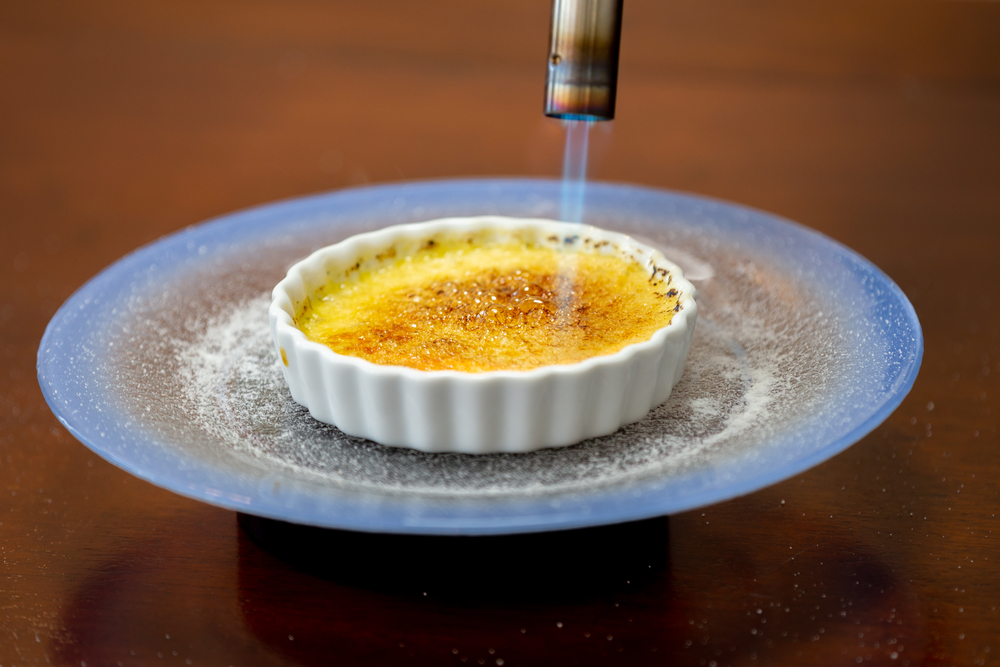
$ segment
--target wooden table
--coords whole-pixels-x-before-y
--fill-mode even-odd
[[[851,0],[835,3],[628,0],[625,14],[617,121],[594,138],[592,176],[690,191],[749,204],[801,222],[855,249],[888,273],[914,302],[927,340],[922,370],[910,395],[886,422],[843,454],[801,475],[743,498],[663,519],[588,531],[479,541],[342,534],[284,535],[276,525],[249,525],[273,547],[262,548],[228,511],[185,499],[140,481],[100,459],[67,434],[43,401],[33,370],[39,338],[56,308],[97,271],[142,244],[211,216],[275,199],[366,183],[476,175],[558,175],[562,130],[540,115],[549,4],[543,0],[314,2],[310,0],[149,0],[131,3],[10,0],[0,11],[0,665],[135,665],[425,664],[514,665],[992,664],[1000,660],[1000,535],[997,436],[1000,360],[1000,4],[981,2]],[[341,558],[334,564],[291,558],[285,553],[302,539],[324,542]],[[516,565],[542,556],[550,567]],[[481,559],[451,568],[456,557]]]

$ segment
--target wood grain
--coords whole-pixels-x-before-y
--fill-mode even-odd
[[[883,425],[843,454],[795,478],[743,498],[665,519],[545,536],[467,540],[305,533],[269,523],[240,528],[234,514],[161,491],[102,461],[69,436],[46,407],[34,376],[35,351],[47,321],[72,292],[108,264],[144,243],[208,217],[271,200],[362,183],[475,175],[557,175],[562,148],[560,128],[541,116],[548,3],[519,0],[348,3],[305,0],[87,2],[10,0],[0,13],[0,664],[123,665],[445,664],[514,665],[993,664],[1000,652],[998,441],[1000,186],[1000,4],[983,2],[856,0],[834,3],[629,0],[624,18],[618,120],[594,135],[592,176],[690,191],[746,203],[795,219],[857,250],[886,271],[912,299],[927,337],[923,368],[909,397]],[[319,544],[326,561],[294,559],[290,547]]]

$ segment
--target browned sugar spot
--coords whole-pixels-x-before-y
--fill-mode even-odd
[[[438,244],[380,269],[363,274],[350,284],[327,286],[322,298],[313,298],[301,318],[301,328],[309,339],[322,343],[341,354],[360,357],[377,364],[406,366],[422,370],[455,370],[473,372],[500,370],[526,370],[543,366],[575,363],[594,356],[611,354],[632,343],[644,341],[670,321],[679,297],[675,289],[663,294],[663,280],[651,281],[648,272],[635,261],[614,255],[556,251],[550,248],[520,244],[497,244],[461,249]]]

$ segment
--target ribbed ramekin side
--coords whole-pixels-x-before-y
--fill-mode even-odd
[[[409,446],[425,452],[447,451],[449,441],[449,398],[451,379],[447,377],[422,376],[418,377],[408,376],[402,379],[402,417],[407,426]]]
[[[688,312],[684,332],[684,342],[681,347],[678,365],[675,370],[675,374],[673,384],[679,382],[682,376],[688,354],[692,343],[696,325],[698,311],[696,302],[692,299],[688,305]]]
[[[507,412],[504,397],[504,386],[508,378],[502,377],[485,378],[480,376],[472,378],[454,378],[454,382],[449,406],[453,422],[452,435],[452,445],[458,451],[465,453],[482,453],[499,451],[503,436],[503,431],[507,426]]]
[[[311,415],[315,418],[329,423],[331,418],[326,395],[323,369],[321,367],[319,350],[311,346],[292,344],[285,347],[288,360],[288,365],[286,369],[286,376],[295,376],[297,381],[294,387],[290,384],[293,399],[308,409]]]
[[[628,380],[630,372],[628,363],[600,364],[591,370],[590,394],[585,419],[586,437],[595,437],[612,433],[622,425],[624,417]]]
[[[586,405],[587,385],[590,379],[586,373],[553,373],[551,408],[544,429],[547,446],[560,446],[582,440],[587,437],[584,429],[588,405]]]
[[[503,425],[502,437],[497,441],[498,451],[509,452],[527,452],[545,446],[546,425],[552,411],[552,388],[553,380],[550,374],[541,374],[528,378],[510,377],[502,384],[500,394],[506,419]]]
[[[660,375],[661,362],[665,352],[664,346],[647,346],[636,350],[630,361],[632,368],[632,376],[630,380],[630,397],[625,403],[622,418],[622,424],[628,424],[642,419],[654,405],[655,392]]]
[[[322,421],[335,425],[347,434],[365,437],[368,429],[361,405],[359,383],[359,371],[356,364],[346,363],[337,359],[332,359],[324,352],[318,361],[324,366],[321,370],[324,382],[322,395],[316,396],[316,400],[325,403],[324,409],[330,418]]]
[[[300,363],[299,358],[299,349],[292,339],[292,329],[291,318],[284,310],[272,305],[269,314],[272,338],[276,353],[283,363],[281,369],[285,380],[293,399],[300,404],[304,405],[307,398],[297,369]]]
[[[403,412],[403,391],[401,375],[377,367],[359,369],[357,374],[358,386],[359,420],[363,423],[366,438],[385,444],[395,446],[409,446]]]
[[[687,356],[692,340],[697,311],[692,299],[688,301],[682,320],[677,323],[683,326],[666,331],[666,337],[661,346],[663,353],[659,363],[658,376],[651,408],[661,404],[667,400],[672,392],[673,387],[679,382],[682,376]]]

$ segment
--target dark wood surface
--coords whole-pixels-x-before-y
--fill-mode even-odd
[[[910,395],[887,421],[849,450],[804,474],[743,498],[664,519],[580,532],[482,541],[333,534],[318,537],[250,520],[241,528],[234,513],[182,498],[135,479],[89,452],[60,426],[42,399],[33,370],[39,338],[58,306],[96,272],[138,246],[208,217],[266,201],[363,183],[476,175],[557,175],[562,131],[540,115],[549,3],[544,0],[319,2],[306,0],[44,1],[0,4],[0,666],[18,665],[605,665],[982,665],[1000,662],[1000,460],[997,434],[1000,363],[1000,3],[854,0],[832,3],[628,0],[623,31],[618,119],[594,138],[594,177],[691,191],[767,209],[814,228],[862,253],[898,282],[918,311],[927,341],[922,370]],[[293,558],[295,544],[322,544],[327,560]]]

